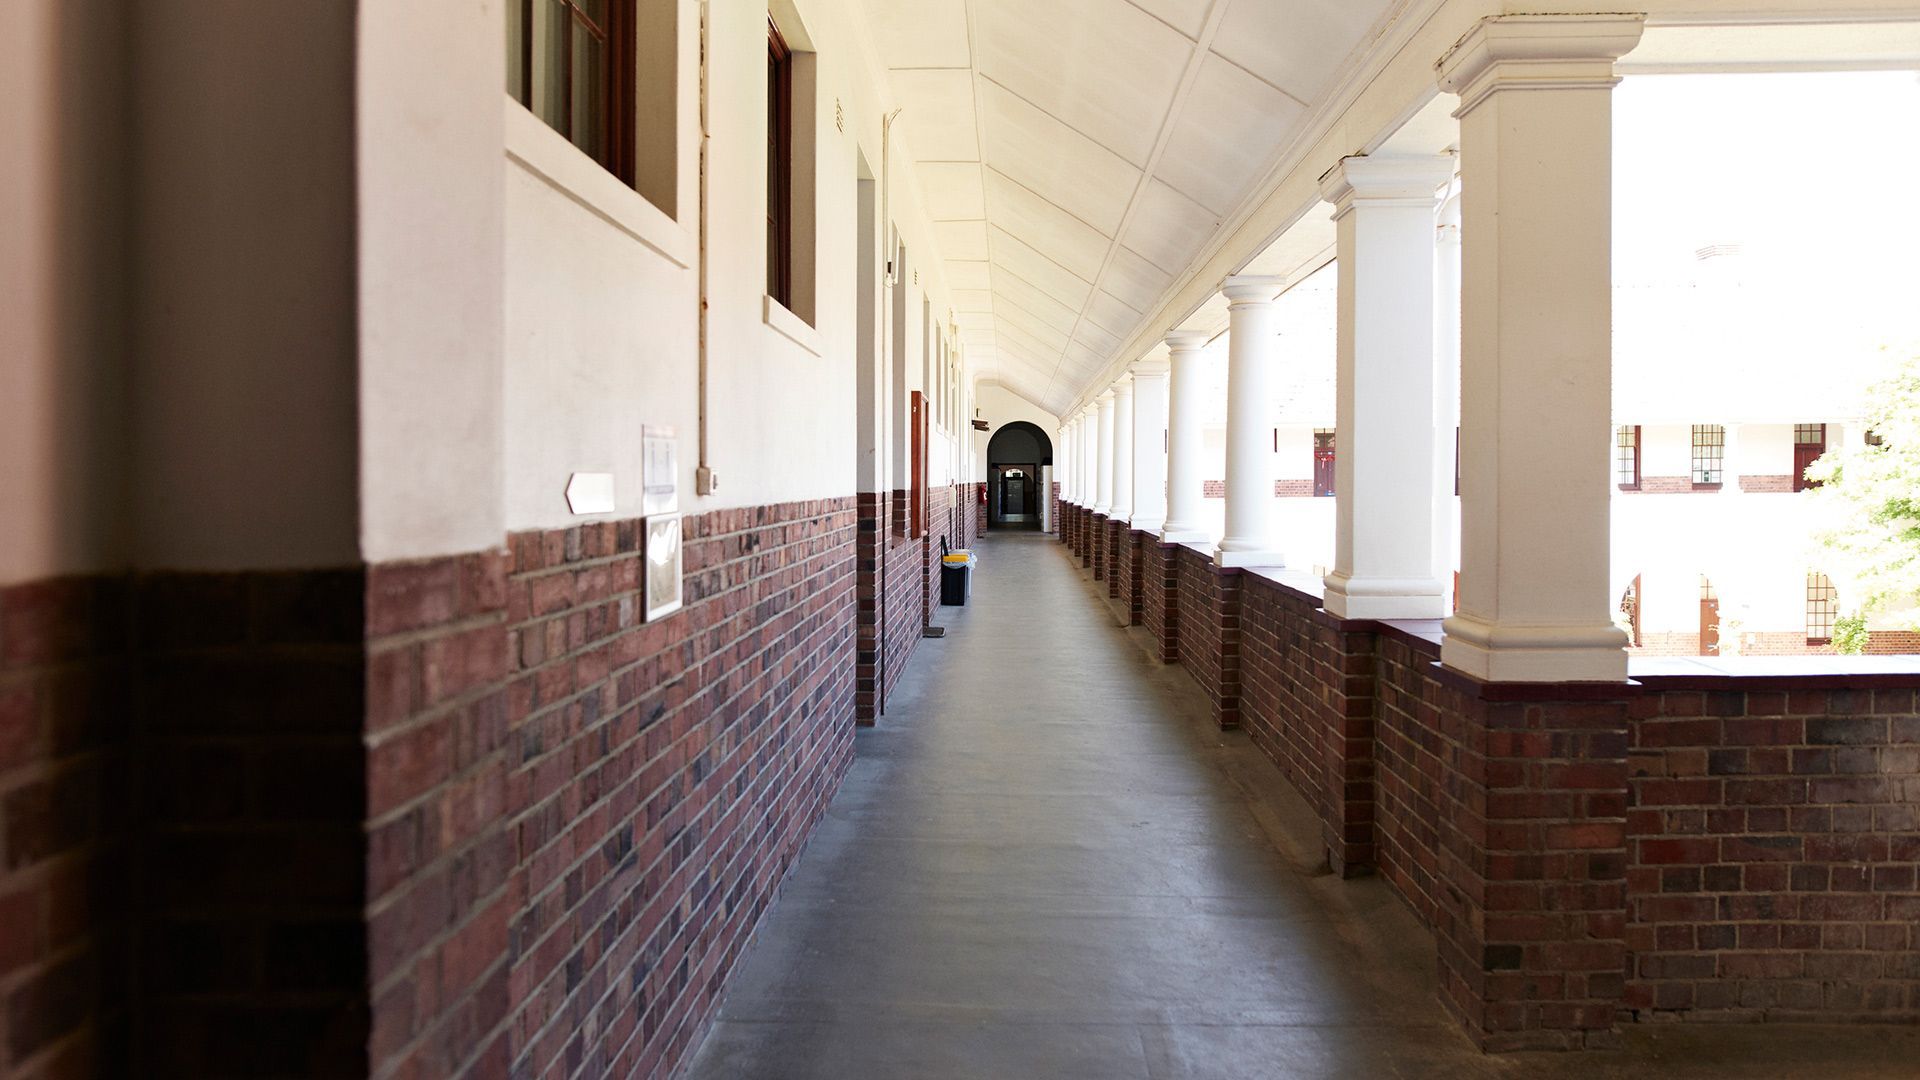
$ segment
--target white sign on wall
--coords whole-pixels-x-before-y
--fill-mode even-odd
[[[673,427],[643,426],[643,495],[642,514],[647,516],[678,512],[678,485],[677,438]]]

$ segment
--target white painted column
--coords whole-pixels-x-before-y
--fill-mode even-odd
[[[1073,452],[1073,421],[1069,420],[1062,424],[1059,430],[1056,459],[1058,466],[1057,470],[1062,482],[1062,503],[1070,505],[1074,503],[1076,492],[1074,472],[1075,458]]]
[[[1215,563],[1221,567],[1284,566],[1284,559],[1275,538],[1271,536],[1275,478],[1271,447],[1273,378],[1279,348],[1272,304],[1284,283],[1280,277],[1238,274],[1225,280],[1222,291],[1230,302],[1227,430],[1226,434],[1225,533],[1215,550]]]
[[[1098,404],[1090,404],[1082,411],[1082,445],[1084,453],[1084,467],[1083,506],[1089,510],[1096,506],[1100,473],[1098,447]]]
[[[1626,679],[1625,634],[1612,623],[1609,591],[1611,400],[1611,95],[1614,61],[1638,43],[1643,21],[1639,15],[1531,15],[1484,18],[1439,64],[1441,87],[1460,95],[1462,194],[1462,570],[1459,612],[1447,620],[1442,659],[1450,667],[1490,681],[1618,681]]]
[[[1443,612],[1453,610],[1453,572],[1458,567],[1456,462],[1459,415],[1460,327],[1460,253],[1459,198],[1456,192],[1440,209],[1436,228],[1434,321],[1436,370],[1436,391],[1434,398],[1435,474],[1433,491],[1435,520],[1438,529],[1435,566],[1442,584]]]
[[[1203,446],[1204,390],[1200,356],[1209,338],[1203,331],[1174,331],[1165,336],[1169,351],[1169,370],[1167,436],[1167,521],[1159,537],[1166,543],[1206,541],[1210,536],[1203,523]]]
[[[1110,516],[1122,522],[1131,522],[1133,510],[1134,416],[1134,389],[1131,375],[1122,375],[1114,384],[1114,430],[1113,441],[1114,482]]]
[[[1166,518],[1167,457],[1164,440],[1167,422],[1168,364],[1157,359],[1139,361],[1130,367],[1134,387],[1132,528],[1151,533],[1159,533]]]
[[[1114,439],[1115,397],[1113,389],[1107,389],[1098,396],[1097,429],[1098,483],[1094,513],[1102,515],[1110,515],[1113,505],[1114,475]]]
[[[1321,178],[1322,196],[1333,205],[1337,232],[1338,296],[1336,510],[1334,566],[1325,579],[1324,607],[1330,614],[1353,619],[1431,619],[1444,615],[1436,566],[1432,421],[1435,384],[1433,313],[1433,214],[1437,189],[1452,175],[1451,157],[1346,158]]]

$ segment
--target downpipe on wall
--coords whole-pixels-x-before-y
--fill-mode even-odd
[[[697,438],[698,461],[695,480],[695,494],[702,496],[716,494],[719,479],[711,466],[709,451],[709,151],[711,135],[709,115],[710,59],[710,14],[707,0],[699,3],[698,38],[698,114],[699,124],[697,225],[698,241],[696,272],[698,293],[697,360],[698,429]]]

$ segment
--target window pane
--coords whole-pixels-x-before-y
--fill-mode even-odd
[[[566,5],[555,0],[533,0],[535,10],[533,32],[533,101],[530,107],[537,116],[563,134],[569,132],[566,106],[567,74],[566,39],[571,16]]]
[[[571,136],[573,143],[603,165],[608,163],[605,126],[606,90],[606,43],[587,31],[585,27],[575,25],[572,36],[572,91]]]
[[[603,33],[608,26],[607,19],[607,0],[575,0],[576,7]]]
[[[525,73],[526,13],[523,0],[509,0],[504,4],[507,26],[507,64],[506,85],[508,93],[524,105],[526,101]]]

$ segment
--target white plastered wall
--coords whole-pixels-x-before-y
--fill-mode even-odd
[[[677,222],[634,197],[615,207],[634,228],[622,229],[577,188],[511,155],[505,156],[504,499],[506,529],[549,528],[578,521],[564,502],[566,479],[575,471],[614,473],[617,516],[639,513],[642,428],[671,426],[678,435],[680,506],[687,511],[853,495],[856,490],[858,161],[880,174],[883,100],[850,6],[816,1],[775,5],[784,32],[802,53],[801,99],[811,84],[811,126],[817,137],[811,188],[816,214],[812,332],[804,345],[765,318],[765,9],[755,3],[711,5],[708,279],[708,460],[719,480],[713,496],[695,496],[699,425],[697,172],[683,171]],[[949,307],[930,230],[915,195],[912,163],[896,144],[889,154],[888,212],[910,254],[898,277],[906,352],[898,379],[893,373],[893,296],[882,296],[876,328],[882,339],[883,451],[880,486],[904,487],[906,427],[895,420],[893,404],[914,389],[926,391],[927,314],[940,321]],[[697,4],[681,3],[681,159],[697,163]],[[935,423],[927,447],[929,484],[949,483],[955,474],[952,436]],[[545,160],[574,152],[561,144]]]
[[[19,5],[0,44],[0,178],[0,585],[118,567],[128,558],[123,517],[124,399],[123,280],[117,275],[126,189],[120,143],[121,16],[110,0],[80,0],[71,3]]]
[[[988,475],[987,450],[993,434],[1009,423],[1024,421],[1035,425],[1045,432],[1052,446],[1054,465],[1059,466],[1060,419],[997,382],[982,382],[975,385],[973,405],[977,417],[988,422],[988,431],[973,431],[971,453],[973,464],[972,476],[979,481]]]
[[[131,180],[128,501],[139,566],[219,570],[347,565],[358,559],[356,360],[355,13],[350,5],[136,5],[127,7],[132,77],[129,154]]]

